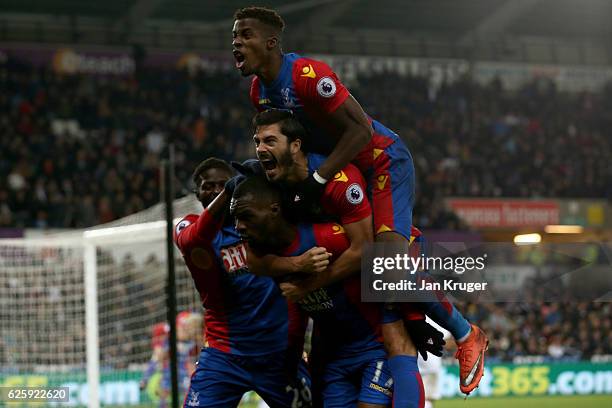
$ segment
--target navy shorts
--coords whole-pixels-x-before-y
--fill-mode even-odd
[[[285,351],[258,356],[237,356],[211,348],[206,348],[202,350],[194,373],[191,378],[191,384],[185,397],[184,408],[192,407],[221,408],[236,407],[245,392],[254,391],[272,408],[306,407],[310,405],[311,396],[310,385],[310,378],[304,363],[300,363],[298,370],[297,378],[288,378],[285,361],[286,355]]]

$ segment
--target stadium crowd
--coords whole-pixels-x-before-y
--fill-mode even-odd
[[[84,227],[107,222],[141,210],[159,201],[159,167],[167,138],[176,142],[176,181],[185,186],[178,194],[187,193],[189,173],[202,158],[212,155],[237,161],[254,155],[249,129],[253,111],[247,98],[249,81],[239,79],[235,73],[199,73],[192,75],[177,71],[144,71],[138,77],[68,76],[8,59],[0,66],[0,173],[7,176],[0,179],[0,227],[41,228]],[[557,91],[551,82],[539,81],[527,85],[519,92],[506,92],[499,80],[482,86],[467,78],[435,88],[424,78],[384,73],[358,77],[349,84],[367,111],[399,133],[411,148],[417,170],[418,188],[415,224],[425,228],[458,228],[461,222],[444,207],[442,198],[451,196],[508,197],[612,197],[612,172],[606,152],[612,151],[612,142],[601,130],[612,127],[612,86],[598,93],[565,94]]]

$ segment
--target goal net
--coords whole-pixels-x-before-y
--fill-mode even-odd
[[[163,203],[115,222],[89,229],[51,234],[42,238],[0,240],[0,384],[19,386],[70,386],[70,406],[125,405],[155,406],[160,373],[153,376],[146,389],[140,391],[139,382],[152,353],[152,329],[155,324],[166,321],[166,291],[167,277],[164,210]],[[175,251],[177,311],[200,311],[199,297],[179,253]],[[175,200],[174,213],[178,215],[201,211],[200,205],[191,197]]]

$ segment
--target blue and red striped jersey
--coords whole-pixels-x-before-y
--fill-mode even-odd
[[[261,355],[285,350],[303,340],[304,323],[293,312],[299,312],[295,306],[287,302],[272,278],[257,276],[249,272],[246,261],[246,251],[237,231],[232,226],[222,225],[205,209],[201,215],[190,214],[183,218],[175,227],[175,241],[183,256],[199,293],[205,310],[205,333],[209,346],[228,353],[239,355]]]
[[[266,85],[256,76],[252,80],[250,92],[251,101],[257,110],[262,111],[270,108],[291,110],[298,118],[308,132],[310,137],[304,141],[304,150],[329,155],[337,142],[336,132],[331,121],[327,120],[328,115],[338,109],[350,95],[347,89],[328,65],[323,62],[301,56],[294,53],[283,54],[283,62],[277,78],[270,84]],[[369,118],[375,133],[369,143],[352,162],[364,173],[371,168],[375,160],[384,149],[399,139],[398,135],[377,121]]]
[[[382,332],[381,327],[383,315],[383,304],[371,303],[362,303],[360,297],[360,274],[355,274],[342,281],[309,293],[298,305],[313,318],[320,339],[323,343],[326,353],[332,353],[336,357],[344,357],[382,347]],[[293,256],[301,254],[315,246],[325,247],[332,254],[331,263],[349,247],[350,243],[342,226],[335,223],[325,223],[323,224],[300,224],[294,242],[285,249],[283,256]]]

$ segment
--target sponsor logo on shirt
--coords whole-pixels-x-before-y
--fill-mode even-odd
[[[333,308],[334,304],[327,291],[325,288],[319,288],[309,294],[299,302],[301,308],[307,312],[319,312],[329,310]]]
[[[226,271],[231,275],[237,275],[248,272],[246,260],[246,251],[243,244],[240,243],[236,245],[223,248],[222,247],[220,251],[224,266]]]

